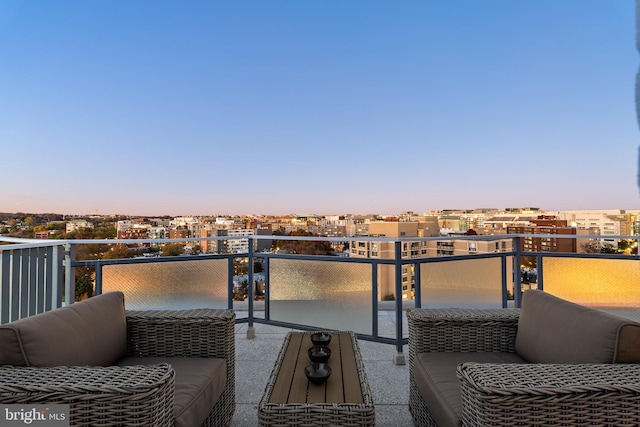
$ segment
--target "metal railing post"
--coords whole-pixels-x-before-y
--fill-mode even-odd
[[[544,290],[543,275],[543,256],[541,255],[537,255],[536,272],[536,281],[537,289],[542,290]]]
[[[255,285],[253,276],[254,272],[253,264],[254,258],[253,239],[250,235],[248,238],[248,308],[248,319],[247,338],[251,339],[255,338],[254,313],[254,289]]]
[[[95,271],[95,295],[99,295],[102,294],[103,270],[103,264],[98,261],[96,261],[94,269]]]
[[[372,293],[371,297],[372,305],[372,333],[374,337],[378,337],[378,330],[379,326],[378,317],[379,313],[378,312],[379,309],[378,304],[378,265],[375,261],[371,263],[372,275]]]
[[[414,276],[415,284],[414,282],[415,290],[414,303],[416,308],[421,308],[421,298],[422,300],[421,293],[421,265],[418,261],[414,265]]]
[[[264,278],[265,282],[264,287],[264,308],[265,312],[264,315],[266,321],[270,320],[270,258],[265,256],[264,261]]]
[[[45,292],[43,297],[44,299],[44,311],[50,311],[54,306],[54,294],[55,296],[54,287],[54,269],[53,265],[57,262],[57,249],[58,245],[53,247],[47,247],[45,251],[46,257],[44,264],[45,274]]]
[[[62,277],[63,279],[63,246],[57,245],[53,247],[51,270],[52,270],[51,279],[51,305],[50,309],[58,308],[62,306],[63,282]]]
[[[503,308],[507,308],[508,304],[508,298],[507,291],[508,293],[507,284],[507,265],[506,256],[502,256],[501,259],[501,265],[502,287],[502,306]]]
[[[514,303],[516,308],[521,308],[521,294],[522,290],[521,281],[522,278],[521,273],[521,246],[520,248],[521,241],[521,237],[514,237],[514,245],[515,253],[513,262],[514,286]]]
[[[23,249],[19,249],[17,250],[11,250],[11,256],[12,260],[11,265],[10,281],[11,285],[10,294],[10,321],[18,320],[20,316],[19,310],[20,306],[20,271],[19,271]]]
[[[32,248],[31,248],[21,250],[20,264],[19,268],[20,284],[20,295],[19,308],[20,318],[29,317],[29,295],[31,290],[30,265],[30,261],[32,254]]]
[[[75,248],[69,242],[64,245],[65,250],[64,253],[64,269],[65,291],[65,301],[67,305],[73,304],[75,301],[75,269],[71,265],[72,261],[75,257]]]
[[[406,364],[403,352],[403,326],[402,322],[403,318],[402,303],[402,252],[401,241],[397,240],[395,243],[395,270],[396,318],[396,353],[394,354],[393,361],[395,365],[402,365]]]
[[[228,269],[227,273],[228,281],[228,293],[227,291],[228,299],[228,307],[229,309],[233,309],[233,292],[234,288],[233,275],[233,267],[234,259],[233,257],[229,257],[228,259],[227,257],[228,263]]]
[[[8,323],[10,319],[10,273],[11,251],[3,250],[0,253],[0,324]]]

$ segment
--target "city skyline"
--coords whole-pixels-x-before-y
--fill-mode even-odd
[[[497,208],[534,206],[544,210],[639,209],[637,157],[638,137],[634,93],[639,58],[635,44],[635,3],[631,1],[520,1],[294,2],[90,2],[72,1],[31,4],[6,0],[0,8],[0,212],[158,216],[226,214],[389,214],[487,206]]]
[[[44,217],[51,215],[62,217],[64,221],[87,218],[99,218],[116,217],[133,219],[138,218],[171,218],[175,219],[182,218],[229,218],[233,217],[276,218],[291,218],[295,217],[302,218],[306,217],[313,218],[331,218],[338,217],[346,219],[373,217],[385,218],[387,220],[397,220],[410,217],[479,215],[483,214],[492,215],[508,215],[526,218],[534,216],[553,216],[571,213],[587,213],[607,215],[616,215],[625,214],[636,215],[640,214],[640,209],[620,208],[573,210],[542,209],[531,206],[529,207],[493,207],[432,210],[421,212],[416,212],[408,210],[387,214],[375,212],[334,212],[321,214],[297,211],[284,214],[274,214],[267,212],[247,212],[239,214],[234,214],[222,211],[196,215],[188,214],[171,215],[167,214],[149,215],[132,215],[124,213],[107,213],[93,212],[81,213],[77,212],[65,214],[51,211],[47,212],[0,212],[4,216],[27,216],[34,215]]]

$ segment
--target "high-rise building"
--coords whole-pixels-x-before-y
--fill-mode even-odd
[[[437,216],[420,217],[420,221],[374,221],[369,223],[368,232],[368,237],[387,237],[391,238],[406,237],[431,237],[440,235]],[[378,241],[358,241],[356,236],[350,244],[350,257],[395,259],[395,246],[394,242]],[[378,299],[386,299],[395,295],[395,267],[390,265],[380,265],[378,280]],[[412,266],[402,266],[402,300],[413,299],[415,286],[415,273]],[[427,250],[427,241],[403,241],[401,245],[402,257],[407,258],[426,256]]]
[[[507,227],[508,234],[519,234],[530,235],[531,237],[526,236],[521,238],[520,243],[520,250],[537,252],[541,251],[552,252],[577,252],[576,239],[572,238],[536,237],[536,235],[576,235],[576,227],[568,226],[567,221],[558,219],[554,216],[538,216],[538,218],[531,220],[531,225],[520,225]]]

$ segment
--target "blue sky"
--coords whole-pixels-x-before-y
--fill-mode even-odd
[[[504,0],[380,1],[372,0],[284,1],[21,1],[0,1],[0,212],[114,213],[137,215],[183,214],[394,213],[410,211],[536,206],[547,210],[640,208],[637,180],[639,134],[634,103],[635,78],[640,58],[635,48],[635,3],[631,0]]]

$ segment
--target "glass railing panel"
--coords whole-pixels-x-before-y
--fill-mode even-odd
[[[110,265],[103,267],[103,292],[119,290],[125,293],[125,307],[132,310],[209,308],[226,309],[228,304],[228,264],[227,260],[204,259],[200,260]]]
[[[423,308],[502,308],[502,267],[501,258],[483,258],[426,263],[421,264],[421,304]],[[512,267],[511,263],[507,263],[508,288],[511,288]]]
[[[363,334],[372,335],[372,288],[371,266],[367,264],[323,261],[272,259],[270,263],[270,278],[269,299],[271,320],[303,325],[321,329],[338,330],[349,330]]]
[[[544,291],[573,302],[584,305],[598,308],[640,321],[640,261],[631,259],[555,258],[546,256],[543,260]]]

